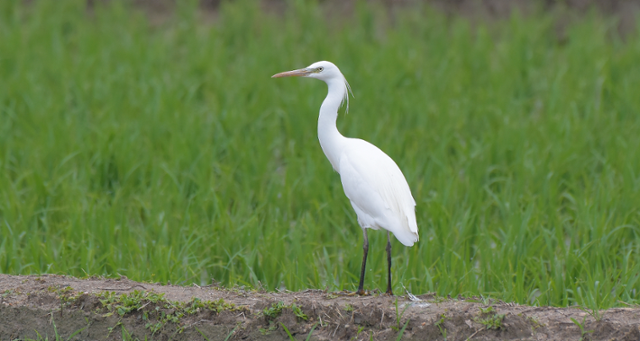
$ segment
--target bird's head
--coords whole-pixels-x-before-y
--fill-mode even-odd
[[[331,89],[332,83],[341,88],[344,89],[343,101],[347,101],[347,112],[348,110],[348,95],[351,89],[346,79],[340,71],[337,66],[330,62],[326,61],[320,61],[312,64],[305,68],[279,73],[272,76],[272,78],[291,77],[303,77],[320,79],[326,82]]]
[[[305,68],[284,72],[279,73],[272,76],[272,78],[289,77],[303,77],[314,78],[322,80],[326,82],[332,79],[344,79],[344,77],[338,68],[333,63],[326,61],[321,61],[312,64]]]

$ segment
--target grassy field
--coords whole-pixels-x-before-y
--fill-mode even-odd
[[[353,16],[331,19],[317,6],[292,1],[286,14],[266,14],[248,1],[225,3],[216,18],[202,18],[192,6],[182,4],[171,18],[157,21],[116,1],[87,11],[80,1],[38,1],[27,7],[17,0],[0,2],[0,273],[18,274],[123,275],[142,281],[209,284],[212,277],[226,286],[240,285],[297,290],[306,288],[355,289],[360,268],[362,235],[337,175],[321,151],[316,136],[316,119],[327,88],[321,81],[300,79],[270,79],[270,75],[327,59],[338,64],[355,92],[348,115],[341,115],[338,125],[344,135],[369,140],[394,158],[406,176],[416,200],[421,242],[409,249],[394,240],[394,290],[401,294],[403,286],[415,294],[432,291],[442,295],[483,295],[521,303],[560,306],[579,304],[594,309],[640,301],[640,29],[622,38],[615,33],[613,22],[592,13],[565,26],[557,24],[557,15],[514,16],[498,22],[472,24],[425,7],[402,10],[389,17],[381,7],[358,5]],[[366,287],[385,289],[385,233],[372,231]]]

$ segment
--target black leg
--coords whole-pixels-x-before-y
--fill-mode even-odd
[[[387,232],[388,242],[386,248],[387,253],[388,269],[388,285],[387,289],[386,294],[393,295],[392,289],[391,278],[391,249],[390,234],[391,233]]]
[[[365,295],[365,293],[363,289],[365,272],[366,267],[366,263],[368,251],[369,246],[367,233],[366,229],[363,229],[364,240],[363,245],[363,251],[364,251],[361,270],[359,286],[357,291],[356,294],[361,295]]]

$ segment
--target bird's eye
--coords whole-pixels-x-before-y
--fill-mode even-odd
[[[317,70],[318,72],[322,72],[324,69],[324,67],[318,67]]]

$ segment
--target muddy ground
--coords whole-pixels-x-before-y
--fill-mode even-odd
[[[417,8],[416,6],[426,4],[431,7],[438,9],[448,15],[461,15],[474,21],[478,19],[491,21],[497,19],[507,19],[514,10],[525,14],[541,10],[549,12],[561,12],[565,13],[557,18],[558,24],[562,26],[572,21],[579,20],[580,16],[593,10],[616,19],[618,32],[624,35],[628,33],[637,31],[637,21],[640,10],[640,0],[368,0],[383,5],[391,14],[397,9]],[[149,12],[156,19],[174,11],[175,5],[178,0],[129,0],[137,7]],[[356,9],[357,0],[319,0],[318,2],[327,12],[332,17],[342,17],[346,19],[353,14]],[[291,2],[284,0],[258,0],[262,5],[263,10],[276,13],[282,13]],[[198,0],[204,16],[215,17],[223,0]],[[97,2],[107,2],[112,0],[86,0],[90,6]]]
[[[637,21],[640,10],[640,0],[368,0],[382,5],[392,14],[397,9],[417,8],[417,6],[426,4],[439,10],[446,15],[460,15],[469,19],[473,22],[480,20],[490,21],[507,18],[515,11],[525,14],[535,12],[539,10],[550,12],[560,12],[564,14],[556,17],[557,24],[560,30],[569,23],[580,19],[581,16],[594,10],[614,19],[618,33],[624,36],[629,33],[638,32]],[[137,8],[149,13],[152,22],[158,24],[164,22],[167,17],[175,11],[175,5],[180,0],[127,0]],[[331,18],[341,17],[346,20],[353,15],[356,9],[357,0],[319,0],[318,2]],[[220,7],[224,0],[197,0],[204,18],[216,18]],[[275,13],[282,13],[292,2],[285,0],[258,0],[264,11]],[[97,3],[113,1],[114,0],[86,0],[88,8],[94,8]]]
[[[291,340],[287,333],[299,340],[325,340],[397,340],[400,335],[402,340],[448,340],[581,340],[640,340],[640,307],[617,308],[598,312],[588,312],[575,308],[534,307],[473,298],[443,299],[429,294],[412,297],[407,293],[393,297],[377,294],[361,297],[354,297],[318,290],[276,293],[194,286],[187,287],[134,282],[125,278],[116,279],[94,278],[84,279],[55,275],[10,276],[0,274],[0,340],[37,339],[39,334],[42,339],[87,340]]]

